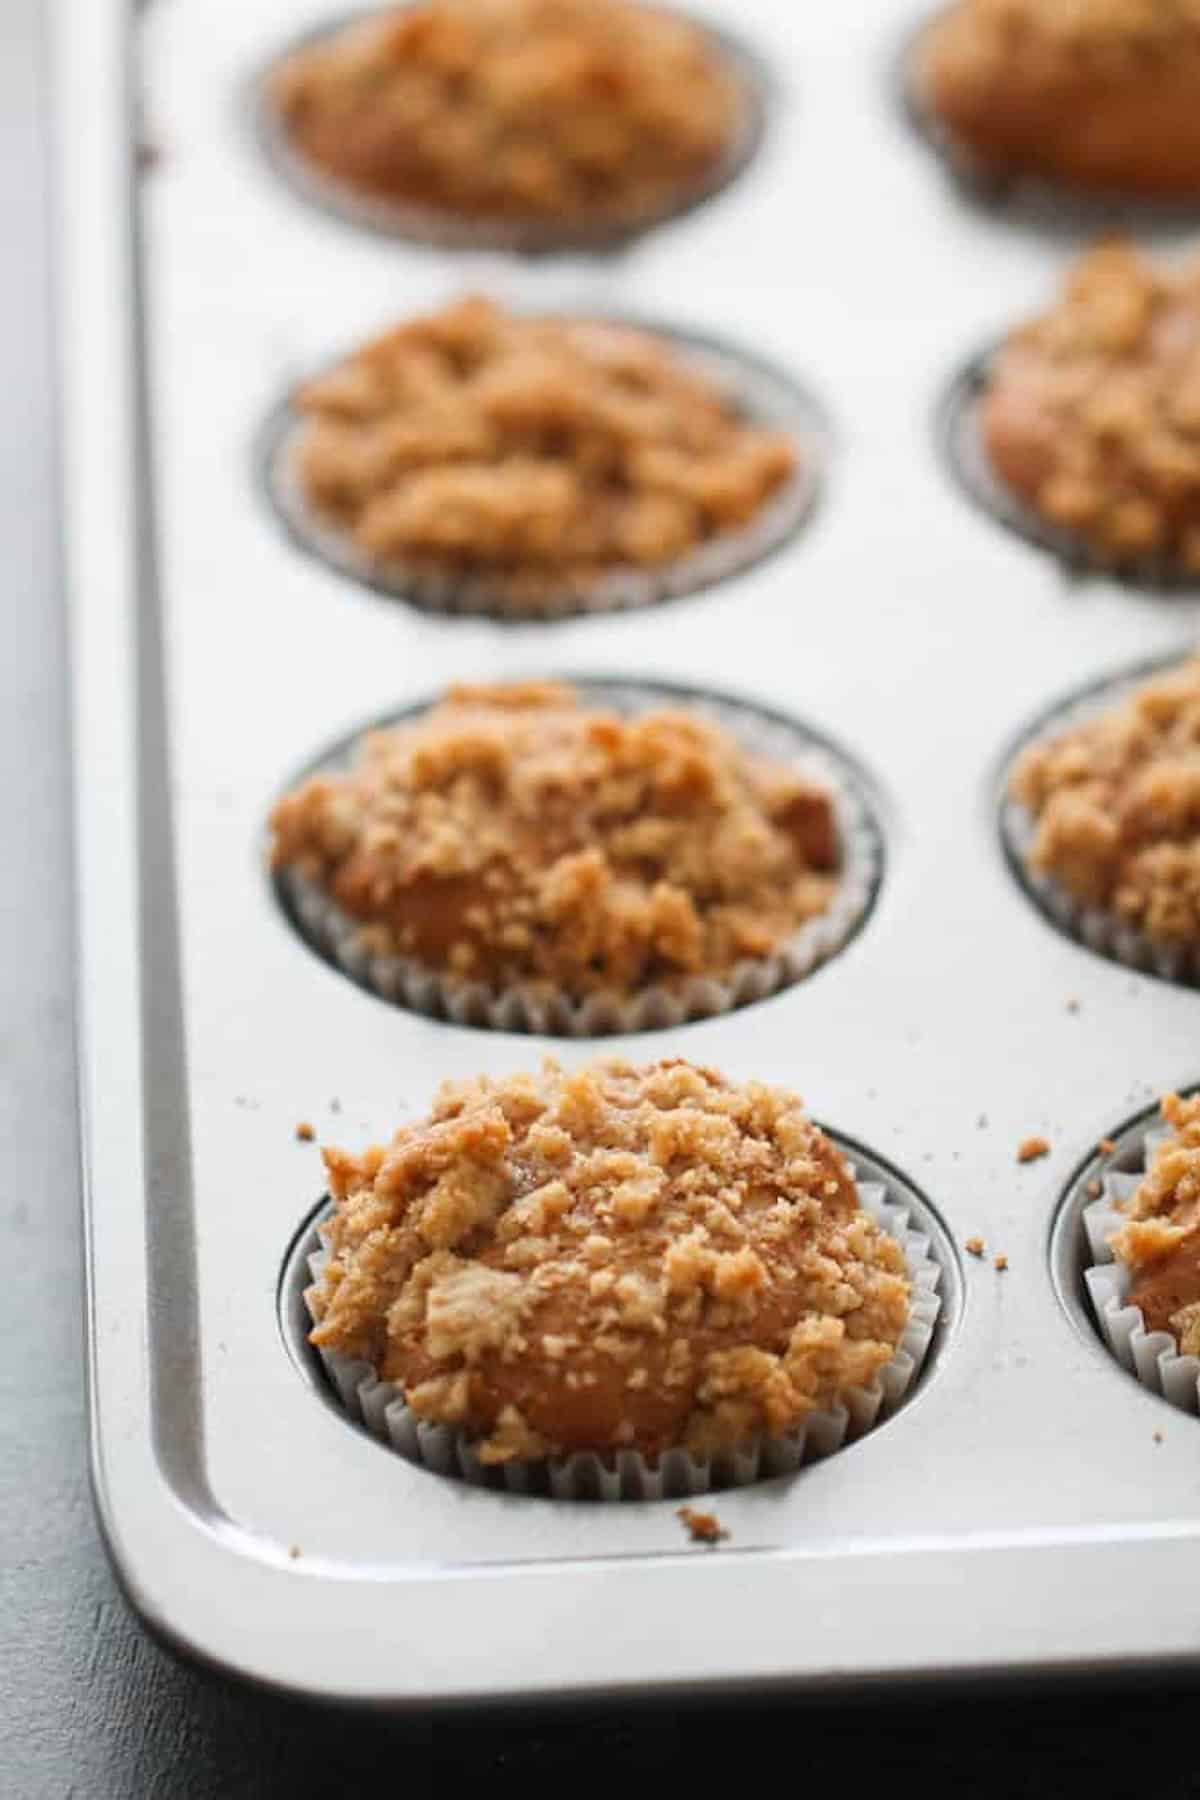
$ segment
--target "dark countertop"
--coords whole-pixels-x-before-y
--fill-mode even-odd
[[[656,1776],[677,1784],[700,1759],[720,1776],[776,1759],[773,1777],[804,1787],[828,1775],[852,1794],[922,1779],[932,1792],[1018,1798],[1084,1786],[1091,1797],[1132,1795],[1147,1785],[1157,1800],[1200,1795],[1194,1743],[1197,1688],[1141,1684],[1114,1694],[1047,1689],[1035,1695],[937,1693],[907,1702],[719,1707],[688,1711],[459,1719],[430,1728],[334,1715],[224,1684],[181,1666],[144,1635],[117,1592],[99,1543],[88,1491],[80,1320],[79,1208],[71,1037],[70,896],[63,631],[57,586],[46,154],[40,119],[44,89],[40,0],[8,0],[0,9],[0,211],[8,237],[0,302],[0,559],[6,652],[0,664],[0,777],[8,782],[0,955],[0,1133],[9,1238],[7,1299],[0,1326],[0,1794],[24,1800],[73,1795],[102,1800],[163,1796],[227,1800],[266,1795],[355,1795],[379,1777],[420,1795],[448,1776],[559,1782],[589,1763],[602,1776]]]

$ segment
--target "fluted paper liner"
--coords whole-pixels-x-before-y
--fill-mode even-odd
[[[1029,810],[1006,793],[1001,804],[1001,833],[1028,892],[1042,911],[1070,937],[1094,951],[1132,969],[1184,985],[1200,986],[1200,943],[1161,944],[1105,908],[1079,902],[1052,875],[1033,868],[1029,859],[1038,823]],[[1157,671],[1145,668],[1132,675],[1117,678],[1067,704],[1024,740],[1011,760],[1005,778],[1025,750],[1053,738],[1114,705]]]
[[[1115,1259],[1109,1240],[1128,1219],[1123,1208],[1132,1197],[1153,1154],[1170,1133],[1158,1126],[1147,1131],[1142,1142],[1142,1173],[1109,1172],[1102,1177],[1103,1194],[1082,1210],[1082,1220],[1092,1261],[1083,1276],[1101,1334],[1115,1358],[1146,1387],[1186,1412],[1200,1413],[1200,1357],[1181,1355],[1175,1335],[1165,1331],[1148,1332],[1142,1311],[1128,1299],[1133,1277],[1129,1269]]]
[[[685,1498],[797,1471],[804,1463],[830,1454],[859,1437],[895,1410],[907,1395],[926,1358],[940,1311],[940,1267],[932,1256],[929,1235],[911,1226],[908,1198],[895,1196],[883,1180],[870,1180],[858,1184],[859,1206],[904,1247],[912,1286],[910,1317],[896,1352],[869,1387],[848,1390],[841,1404],[810,1413],[799,1428],[782,1436],[761,1435],[743,1447],[703,1460],[681,1447],[665,1451],[656,1464],[632,1449],[607,1454],[582,1452],[535,1461],[484,1465],[460,1429],[419,1420],[408,1408],[398,1385],[380,1380],[370,1364],[322,1348],[316,1352],[348,1415],[400,1455],[437,1473],[513,1493],[539,1493],[562,1499],[610,1501]],[[311,1274],[318,1281],[329,1255],[316,1246],[307,1258]],[[309,1288],[303,1298],[315,1323]],[[310,1232],[313,1245],[320,1246],[319,1227]]]
[[[703,696],[687,697],[649,685],[577,682],[583,700],[633,714],[659,706],[682,706],[725,727],[746,749],[785,764],[818,783],[832,796],[842,863],[828,909],[803,924],[772,956],[743,960],[724,976],[689,975],[646,986],[632,994],[604,990],[579,999],[555,990],[548,984],[530,982],[499,990],[399,955],[375,953],[363,945],[364,923],[349,916],[318,883],[287,867],[277,872],[276,881],[295,925],[309,944],[357,983],[387,1001],[459,1024],[546,1035],[583,1038],[667,1028],[727,1012],[791,986],[835,954],[850,939],[870,909],[881,873],[881,841],[864,795],[836,753],[795,726],[737,703]]]
[[[305,420],[286,397],[269,416],[261,436],[260,461],[268,498],[289,536],[302,549],[371,590],[428,611],[456,615],[549,619],[633,609],[706,590],[749,568],[783,545],[804,522],[818,499],[828,431],[818,403],[800,385],[753,358],[682,331],[598,312],[595,316],[660,337],[713,382],[749,423],[789,434],[797,450],[796,468],[740,528],[724,531],[661,566],[618,565],[594,575],[530,568],[469,573],[434,558],[375,558],[363,551],[348,533],[326,519],[310,504],[296,471],[296,440]]]
[[[739,92],[738,117],[728,143],[712,164],[695,178],[637,203],[616,204],[571,218],[548,218],[536,215],[493,218],[367,193],[319,166],[293,144],[271,96],[270,77],[286,59],[368,14],[360,13],[332,19],[287,45],[251,88],[250,103],[254,132],[267,163],[301,200],[362,230],[437,248],[535,254],[609,249],[697,208],[732,183],[752,159],[761,142],[766,121],[767,79],[759,60],[732,36],[701,20],[684,15],[704,36],[717,58],[736,79]]]

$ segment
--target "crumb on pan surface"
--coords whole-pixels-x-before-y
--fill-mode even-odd
[[[374,951],[400,955],[498,989],[530,981],[576,996],[732,969],[742,959],[770,955],[804,922],[827,909],[836,884],[841,852],[832,798],[791,768],[749,753],[723,728],[684,710],[660,709],[629,717],[590,704],[566,684],[454,687],[428,714],[366,736],[352,768],[312,777],[277,803],[272,815],[274,865],[293,867],[328,891]]]
[[[1161,198],[1195,195],[1200,189],[1200,10],[1195,0],[956,0],[923,34],[915,77],[921,101],[946,128],[953,140],[996,173],[1039,176],[1077,187]]]
[[[1147,1330],[1173,1332],[1183,1355],[1200,1355],[1200,1095],[1186,1099],[1170,1094],[1161,1103],[1162,1116],[1171,1130],[1154,1151],[1145,1174],[1128,1203],[1127,1220],[1110,1240],[1115,1256],[1130,1271],[1129,1303],[1141,1309]]]
[[[686,20],[620,0],[423,0],[351,23],[295,52],[280,65],[270,83],[269,95],[293,149],[326,175],[370,196],[478,219],[581,221],[614,214],[651,215],[702,186],[738,139],[747,104],[742,79],[706,34]]]
[[[1107,709],[1024,751],[1011,777],[1011,794],[1037,822],[1028,859],[1033,870],[1050,876],[1081,905],[1102,908],[1162,946],[1200,943],[1200,657],[1149,678]]]
[[[965,1248],[969,1254],[977,1258],[983,1258],[986,1249],[985,1240],[979,1235],[974,1235],[965,1240]]]
[[[316,1134],[314,1126],[308,1121],[304,1120],[297,1123],[294,1128],[294,1136],[298,1141],[307,1143],[314,1142]]]
[[[360,1155],[325,1151],[335,1214],[323,1230],[331,1257],[310,1299],[317,1320],[312,1342],[366,1360],[402,1389],[414,1413],[464,1430],[485,1463],[628,1448],[652,1457],[680,1445],[701,1456],[798,1426],[809,1413],[870,1382],[894,1353],[908,1321],[911,1286],[903,1251],[860,1207],[849,1167],[792,1094],[670,1059],[640,1067],[611,1058],[570,1073],[548,1061],[539,1073],[443,1085],[429,1117]]]
[[[349,538],[359,553],[376,563],[415,561],[467,577],[490,573],[586,584],[615,569],[663,567],[711,540],[746,527],[798,467],[797,447],[790,434],[749,424],[709,377],[654,333],[604,320],[518,316],[483,298],[469,297],[383,334],[298,390],[292,404],[301,417],[289,452],[297,481],[316,518]]]
[[[1042,1158],[1050,1153],[1051,1147],[1049,1140],[1039,1135],[1035,1135],[1024,1138],[1017,1147],[1017,1160],[1023,1164]]]
[[[987,456],[1003,482],[1049,526],[1113,567],[1167,566],[1184,575],[1200,576],[1200,256],[1174,266],[1156,262],[1116,239],[1093,248],[1074,264],[1060,296],[1046,313],[1012,332],[993,361],[981,407],[981,428]]]
[[[685,1505],[677,1508],[677,1515],[684,1525],[692,1541],[713,1546],[728,1538],[730,1534],[721,1524],[720,1519],[715,1513]]]

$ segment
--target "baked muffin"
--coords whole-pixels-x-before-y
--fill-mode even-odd
[[[1080,190],[1159,199],[1200,198],[1200,4],[1195,0],[957,0],[924,32],[915,62],[917,102],[972,165],[997,175],[1044,177]]]
[[[1027,858],[1034,873],[1047,877],[1080,908],[1097,910],[1158,948],[1195,956],[1200,947],[1200,656],[1147,680],[1109,708],[1027,749],[1013,766],[1010,795],[1036,823]]]
[[[521,317],[476,297],[397,327],[297,391],[291,405],[298,422],[284,454],[309,516],[344,541],[365,570],[394,574],[398,590],[431,576],[454,587],[482,582],[517,608],[568,592],[598,592],[614,573],[634,572],[656,583],[664,569],[747,532],[798,471],[798,447],[789,433],[753,425],[707,376],[658,336],[605,321]]]
[[[657,707],[630,717],[587,701],[567,685],[455,686],[429,712],[364,736],[349,766],[314,775],[278,802],[271,816],[273,867],[324,901],[374,956],[402,959],[454,986],[480,984],[493,995],[516,989],[581,1001],[600,994],[622,998],[732,979],[740,963],[770,958],[835,901],[844,857],[834,796],[794,768],[747,749],[725,728],[690,711]]]
[[[268,84],[267,100],[291,153],[322,180],[395,210],[397,225],[456,221],[475,235],[587,236],[642,226],[698,198],[731,172],[754,134],[758,100],[744,71],[707,31],[671,13],[618,0],[420,0],[346,24],[295,51],[278,66]]]
[[[1147,1331],[1172,1333],[1181,1354],[1200,1356],[1200,1094],[1184,1099],[1172,1094],[1162,1101],[1162,1114],[1171,1130],[1154,1150],[1145,1173],[1127,1207],[1127,1221],[1110,1240],[1112,1252],[1130,1274],[1126,1303],[1140,1309]]]
[[[1112,242],[1089,253],[1073,268],[1061,298],[1046,314],[1013,332],[992,363],[981,405],[980,422],[985,453],[999,478],[1046,526],[1098,563],[1119,567],[1149,566],[1200,576],[1200,257],[1174,270],[1157,266],[1129,246]]]
[[[421,1421],[453,1427],[485,1464],[633,1450],[651,1462],[677,1446],[704,1460],[798,1428],[812,1414],[876,1384],[907,1330],[913,1290],[903,1248],[860,1208],[852,1171],[792,1094],[670,1059],[640,1067],[612,1059],[569,1073],[548,1062],[538,1074],[444,1084],[428,1117],[360,1155],[326,1151],[333,1216],[322,1228],[330,1257],[309,1297],[315,1346],[371,1365]]]

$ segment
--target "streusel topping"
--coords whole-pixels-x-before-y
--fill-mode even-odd
[[[1048,874],[1079,902],[1107,910],[1163,945],[1200,943],[1200,656],[1143,683],[1110,709],[1026,750],[1014,768],[1010,792],[1038,821],[1029,859],[1034,869]]]
[[[271,83],[274,102],[295,148],[324,172],[365,193],[473,218],[537,218],[570,222],[650,215],[703,184],[741,130],[748,102],[742,81],[704,32],[682,19],[620,0],[426,0],[347,25],[287,58]]]
[[[996,360],[984,404],[983,425],[989,452],[1000,473],[1053,525],[1075,535],[1103,558],[1117,562],[1164,558],[1200,574],[1200,257],[1173,270],[1155,265],[1131,246],[1111,242],[1083,257],[1068,279],[1063,297],[1047,314],[1014,332]]]
[[[1171,1094],[1162,1100],[1162,1115],[1172,1130],[1153,1153],[1146,1173],[1129,1203],[1129,1221],[1110,1240],[1116,1257],[1131,1270],[1130,1302],[1141,1309],[1148,1329],[1173,1332],[1183,1355],[1200,1355],[1200,1094],[1187,1099]]]
[[[565,684],[457,687],[425,715],[366,736],[351,768],[315,776],[275,805],[272,860],[319,884],[362,928],[364,945],[501,989],[534,981],[562,993],[624,992],[698,973],[724,974],[743,958],[763,958],[830,903],[841,857],[830,794],[789,768],[750,753],[720,726],[684,710],[656,710],[630,717],[589,705]]]
[[[1064,56],[1093,60],[1108,72],[1125,66],[1136,74],[1140,58],[1155,55],[1177,55],[1181,50],[1200,49],[1200,0],[959,0],[956,10],[970,16],[980,33],[991,33],[998,44],[1006,43],[1010,53],[1018,52],[1031,40],[1058,48]]]
[[[363,1154],[325,1153],[335,1214],[324,1229],[331,1257],[313,1294],[315,1344],[368,1360],[419,1416],[463,1429],[490,1463],[581,1450],[636,1449],[651,1457],[680,1444],[703,1456],[744,1442],[760,1432],[782,1433],[871,1380],[894,1353],[908,1320],[911,1287],[902,1248],[859,1208],[854,1182],[842,1156],[785,1090],[731,1083],[716,1071],[673,1059],[639,1067],[614,1058],[569,1073],[548,1061],[539,1074],[444,1084],[428,1118]]]
[[[294,444],[295,469],[309,504],[375,561],[414,561],[468,574],[499,570],[597,579],[614,566],[656,566],[749,522],[798,465],[791,437],[747,424],[717,388],[662,340],[633,328],[597,321],[522,317],[476,297],[398,327],[300,390],[294,402],[304,417]]]

